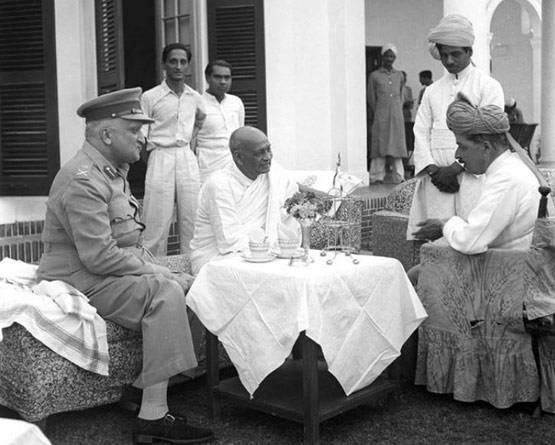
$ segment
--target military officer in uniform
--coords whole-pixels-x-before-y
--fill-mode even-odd
[[[131,194],[126,177],[130,163],[136,162],[145,141],[140,127],[152,121],[142,111],[140,105],[141,88],[131,88],[108,93],[85,103],[77,110],[78,115],[86,119],[85,143],[75,156],[63,166],[54,179],[48,198],[44,229],[42,235],[45,248],[38,271],[39,279],[64,280],[86,294],[101,316],[129,329],[142,332],[143,342],[143,366],[135,385],[143,389],[141,406],[134,432],[135,441],[149,443],[156,439],[168,440],[174,443],[193,443],[209,441],[214,437],[211,431],[190,426],[183,418],[169,412],[167,401],[167,384],[170,377],[197,365],[188,320],[185,295],[192,278],[186,274],[174,274],[156,262],[153,256],[142,245],[142,233],[145,227],[140,218],[138,203]]]

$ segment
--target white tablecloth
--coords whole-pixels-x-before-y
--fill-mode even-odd
[[[401,346],[427,315],[399,262],[391,258],[356,255],[361,263],[354,265],[350,257],[339,254],[332,265],[327,265],[325,261],[333,256],[320,257],[319,252],[311,251],[316,263],[305,265],[298,262],[289,267],[288,260],[277,260],[267,263],[250,263],[235,255],[208,263],[201,269],[187,296],[188,304],[208,329],[219,338],[237,369],[239,378],[251,396],[264,378],[283,363],[290,353],[299,333],[305,329],[306,335],[321,346],[330,371],[337,379],[347,395],[368,385],[400,354]]]
[[[0,445],[51,445],[51,443],[42,432],[39,427],[33,424],[20,420],[0,418]]]

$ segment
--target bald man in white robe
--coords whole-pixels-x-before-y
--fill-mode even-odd
[[[298,226],[297,222],[284,212],[283,203],[298,190],[297,184],[287,176],[286,171],[272,163],[272,154],[271,145],[264,133],[256,128],[246,126],[235,130],[230,137],[230,148],[234,162],[209,177],[201,189],[194,234],[191,244],[191,258],[193,272],[195,276],[203,265],[214,258],[230,253],[248,250],[249,233],[262,229],[271,245],[277,243],[279,224]]]

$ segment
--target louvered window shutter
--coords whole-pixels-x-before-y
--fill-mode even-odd
[[[209,55],[211,60],[224,59],[233,65],[233,74],[232,93],[238,96],[243,100],[245,107],[245,123],[266,131],[266,98],[265,75],[264,38],[263,0],[207,0],[208,14]]]
[[[59,149],[54,19],[54,0],[0,0],[0,196],[10,196],[47,195],[52,180],[59,168]]]
[[[124,65],[122,11],[122,5],[121,0],[95,0],[96,27],[97,47],[97,68],[98,90],[99,95],[119,89],[124,88]]]

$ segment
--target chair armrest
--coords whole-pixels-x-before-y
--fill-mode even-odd
[[[192,271],[190,258],[188,254],[181,254],[177,255],[164,256],[157,258],[160,264],[169,268],[173,272],[184,272],[192,275]]]
[[[398,259],[402,263],[406,270],[419,263],[419,250],[421,242],[407,240],[406,235],[408,224],[408,215],[397,212],[382,210],[371,215],[372,223],[372,242],[371,247],[373,255],[391,257]]]

